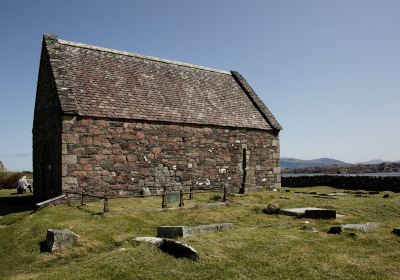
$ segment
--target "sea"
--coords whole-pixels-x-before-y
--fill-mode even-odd
[[[400,172],[378,172],[376,173],[360,173],[354,174],[356,173],[348,174],[334,174],[314,173],[291,173],[281,174],[282,177],[291,177],[310,176],[321,176],[325,175],[332,176],[362,176],[381,177],[400,177]]]

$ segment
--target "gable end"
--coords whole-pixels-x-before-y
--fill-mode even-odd
[[[249,98],[253,104],[260,112],[264,118],[268,123],[271,127],[277,130],[282,130],[282,128],[278,122],[273,115],[251,87],[247,81],[245,79],[239,72],[235,71],[231,71],[232,76]]]

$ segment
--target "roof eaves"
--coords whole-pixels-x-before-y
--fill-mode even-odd
[[[277,130],[282,130],[281,126],[273,115],[251,87],[247,81],[245,79],[239,72],[235,71],[231,71],[232,76],[239,85],[243,90],[252,102],[253,104],[260,112],[271,127]]]

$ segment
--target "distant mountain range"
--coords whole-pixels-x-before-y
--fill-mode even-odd
[[[353,165],[353,164],[330,158],[323,158],[307,160],[298,159],[294,158],[290,158],[282,157],[281,160],[281,167],[282,169],[289,168],[299,168],[318,167],[341,166],[349,166]],[[379,164],[383,163],[388,162],[380,159],[375,159],[367,161],[354,163],[360,165]],[[394,161],[395,163],[399,163],[400,161]]]
[[[281,168],[298,168],[315,167],[338,166],[352,165],[348,163],[338,160],[329,158],[323,158],[308,160],[304,160],[293,158],[288,158],[282,157],[281,160]]]

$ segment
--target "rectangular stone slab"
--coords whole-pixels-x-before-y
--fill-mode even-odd
[[[373,222],[369,222],[371,223],[359,224],[350,224],[342,225],[342,228],[348,230],[356,230],[368,232],[377,230],[378,228],[382,226],[382,224],[381,223]]]
[[[317,218],[319,213],[322,217],[330,217],[326,219],[335,218],[336,218],[336,210],[327,209],[314,207],[307,207],[303,208],[293,208],[281,209],[279,213],[290,216],[304,217],[307,218]]]
[[[224,230],[231,228],[232,228],[232,223],[224,223],[220,224],[214,224],[194,226],[190,227],[186,226],[161,226],[157,228],[157,236],[160,237],[169,238],[184,237],[196,234],[207,232],[214,232]]]
[[[336,210],[326,209],[319,209],[317,210],[306,210],[303,217],[305,218],[316,219],[335,219],[336,217]]]

